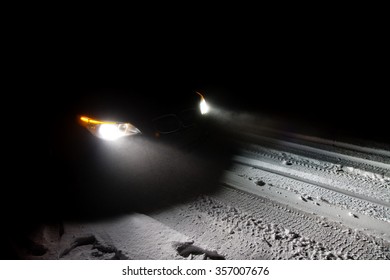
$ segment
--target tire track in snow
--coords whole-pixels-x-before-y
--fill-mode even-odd
[[[292,173],[295,170],[312,174],[324,178],[322,179],[330,178],[334,181],[338,181],[337,186],[345,189],[349,191],[358,193],[366,196],[385,201],[390,203],[390,178],[387,178],[382,175],[366,171],[363,171],[357,168],[349,167],[344,165],[327,162],[326,159],[318,160],[311,158],[299,156],[286,152],[278,151],[273,149],[255,145],[245,145],[240,155],[253,159],[258,159],[262,161],[283,166],[288,165]],[[362,186],[364,183],[364,189]]]
[[[384,239],[365,234],[362,230],[355,229],[351,229],[337,222],[334,222],[325,217],[310,214],[278,203],[267,199],[263,197],[254,197],[235,189],[225,188],[220,195],[216,195],[211,197],[223,202],[226,205],[239,209],[245,213],[250,213],[256,217],[260,217],[265,223],[273,223],[281,226],[324,245],[330,251],[340,251],[355,259],[369,259],[370,252],[375,252],[374,259],[390,259],[390,243]],[[343,246],[334,246],[334,240],[343,240],[338,243],[347,244]],[[356,247],[364,248],[360,251]]]
[[[280,204],[265,198],[254,196],[238,190],[227,187],[223,187],[219,192],[209,196],[202,196],[190,203],[184,204],[163,212],[152,214],[152,217],[199,242],[214,247],[228,259],[390,259],[389,243],[381,238],[370,236],[359,230],[352,230],[339,223],[333,222],[325,218],[303,212]]]
[[[303,141],[304,143],[318,145],[324,145],[328,146],[337,147],[348,150],[356,152],[364,153],[368,155],[377,155],[382,157],[386,157],[390,159],[390,151],[383,148],[373,148],[365,146],[333,140],[297,133],[283,131],[266,127],[260,127],[259,126],[250,128],[251,131],[257,131],[257,133],[264,134],[264,132],[271,134],[270,138],[278,138],[283,137],[284,140],[287,137],[290,141]]]
[[[275,168],[270,164],[254,159],[250,159],[245,157],[235,156],[233,160],[235,162],[248,166],[260,169],[264,171],[276,174],[305,183],[313,185],[330,190],[334,192],[343,194],[349,196],[353,198],[371,202],[378,205],[390,208],[390,203],[370,197],[366,196],[356,193],[340,188],[334,187],[328,184],[326,184],[296,175],[288,172],[279,167]]]
[[[277,195],[275,199],[283,200],[282,195],[276,193],[286,191],[287,191],[289,196],[293,195],[294,199],[302,201],[306,199],[306,204],[312,204],[314,208],[312,211],[315,212],[319,205],[328,205],[347,210],[351,212],[360,214],[390,223],[390,209],[385,207],[370,203],[370,202],[352,198],[343,194],[319,187],[315,185],[309,184],[272,173],[264,171],[258,168],[249,168],[245,165],[237,164],[231,167],[231,171],[238,177],[248,181],[242,185],[250,184],[256,187],[258,191],[263,192],[271,189]]]
[[[336,158],[340,158],[344,160],[355,162],[361,164],[374,166],[383,169],[390,170],[390,163],[381,162],[349,155],[340,153],[318,148],[300,144],[279,139],[263,136],[258,135],[251,133],[246,133],[244,132],[241,134],[252,139],[256,139],[257,141],[264,142],[277,145],[296,149],[322,155]]]

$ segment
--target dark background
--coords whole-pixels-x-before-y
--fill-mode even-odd
[[[48,63],[39,78],[39,87],[43,87],[50,100],[56,101],[63,100],[65,105],[77,93],[77,89],[84,87],[104,87],[129,88],[138,93],[153,95],[180,95],[197,90],[213,96],[217,100],[229,108],[306,122],[319,128],[335,128],[338,133],[347,133],[368,139],[383,141],[388,141],[387,125],[388,113],[386,94],[389,88],[386,82],[380,42],[377,46],[375,41],[362,41],[343,38],[323,38],[314,42],[308,38],[296,38],[264,43],[246,38],[231,40],[223,40],[199,46],[195,43],[177,45],[173,40],[167,45],[150,43],[145,49],[141,46],[129,49],[127,54],[104,55],[91,49],[82,49],[74,53],[65,54]]]
[[[22,32],[15,34],[18,40],[14,46],[8,71],[12,82],[11,92],[6,98],[12,102],[10,108],[18,108],[20,120],[27,116],[39,118],[64,110],[76,99],[80,88],[125,88],[150,95],[179,95],[197,90],[204,92],[230,108],[309,123],[319,130],[330,129],[329,137],[343,133],[374,140],[389,141],[387,130],[388,108],[386,100],[389,88],[385,70],[388,64],[387,43],[384,36],[380,18],[367,17],[363,14],[346,16],[342,14],[291,13],[274,11],[273,15],[265,16],[266,11],[245,7],[245,12],[235,7],[203,7],[197,15],[198,7],[193,6],[183,10],[174,17],[166,16],[157,9],[151,9],[148,16],[141,20],[132,13],[118,18],[106,26],[107,22],[95,19],[72,25],[66,20],[51,27],[50,20],[37,25],[24,25]]]
[[[369,138],[387,139],[387,108],[386,95],[389,91],[386,73],[389,59],[384,17],[380,13],[380,8],[361,7],[357,5],[309,7],[305,5],[278,5],[274,7],[234,3],[228,4],[204,5],[200,3],[184,5],[155,4],[143,6],[111,10],[104,6],[101,12],[98,7],[63,7],[50,13],[17,11],[21,20],[11,24],[7,30],[10,38],[6,40],[8,48],[4,54],[9,63],[5,64],[5,81],[11,81],[10,93],[5,95],[10,108],[20,108],[18,115],[22,119],[27,115],[37,116],[51,113],[63,104],[64,109],[73,99],[79,87],[124,87],[147,93],[179,95],[183,92],[202,90],[218,95],[217,99],[236,108],[318,123],[318,127],[340,127],[339,132],[348,131]]]

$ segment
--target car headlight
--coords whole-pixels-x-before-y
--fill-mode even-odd
[[[210,109],[210,107],[206,101],[204,97],[201,93],[197,92],[196,92],[201,98],[200,104],[199,105],[201,114],[204,115],[208,113],[209,113]]]
[[[122,137],[127,136],[133,135],[141,133],[141,131],[131,124],[129,123],[106,121],[95,120],[85,116],[80,116],[80,123],[85,127],[95,136],[101,138],[105,140],[115,140]]]

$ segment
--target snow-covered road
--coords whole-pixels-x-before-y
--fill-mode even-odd
[[[215,192],[199,195],[196,199],[147,213],[128,213],[110,221],[68,222],[61,224],[43,225],[37,233],[30,237],[31,243],[28,248],[16,246],[16,250],[22,258],[33,259],[230,259],[234,260],[269,259],[390,259],[390,151],[387,147],[379,145],[370,146],[359,143],[334,141],[306,135],[266,130],[242,130],[236,135],[237,149],[229,168],[220,179],[220,186]]]

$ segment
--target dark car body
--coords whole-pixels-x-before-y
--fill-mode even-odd
[[[68,216],[77,217],[85,215],[106,214],[138,209],[150,209],[177,199],[182,201],[188,193],[198,193],[202,190],[212,190],[217,186],[216,182],[226,162],[224,152],[227,141],[217,132],[218,128],[213,124],[212,117],[206,114],[202,115],[199,108],[202,98],[207,98],[206,93],[200,94],[193,90],[172,93],[150,94],[146,91],[139,91],[128,88],[78,88],[64,90],[53,98],[49,109],[41,114],[46,116],[44,124],[35,133],[37,142],[41,142],[39,156],[44,159],[44,164],[29,162],[37,181],[42,182],[37,187],[23,191],[23,200],[36,211],[35,216]],[[83,116],[94,120],[127,123],[134,125],[140,133],[123,137],[114,141],[102,139],[93,134],[82,121]],[[55,211],[48,212],[47,207]]]
[[[195,92],[188,92],[184,93],[180,96],[174,95],[170,96],[161,94],[149,95],[142,92],[134,92],[129,89],[107,89],[78,89],[77,94],[63,104],[59,104],[62,109],[59,113],[55,112],[56,117],[54,118],[55,124],[51,127],[55,137],[61,137],[66,140],[72,140],[72,136],[79,136],[77,130],[82,130],[84,134],[87,130],[83,129],[79,119],[83,116],[96,120],[129,123],[135,126],[139,130],[142,137],[163,139],[175,137],[159,137],[162,136],[172,134],[178,135],[189,128],[201,124],[201,114],[199,108],[199,104],[201,100],[201,96]]]

